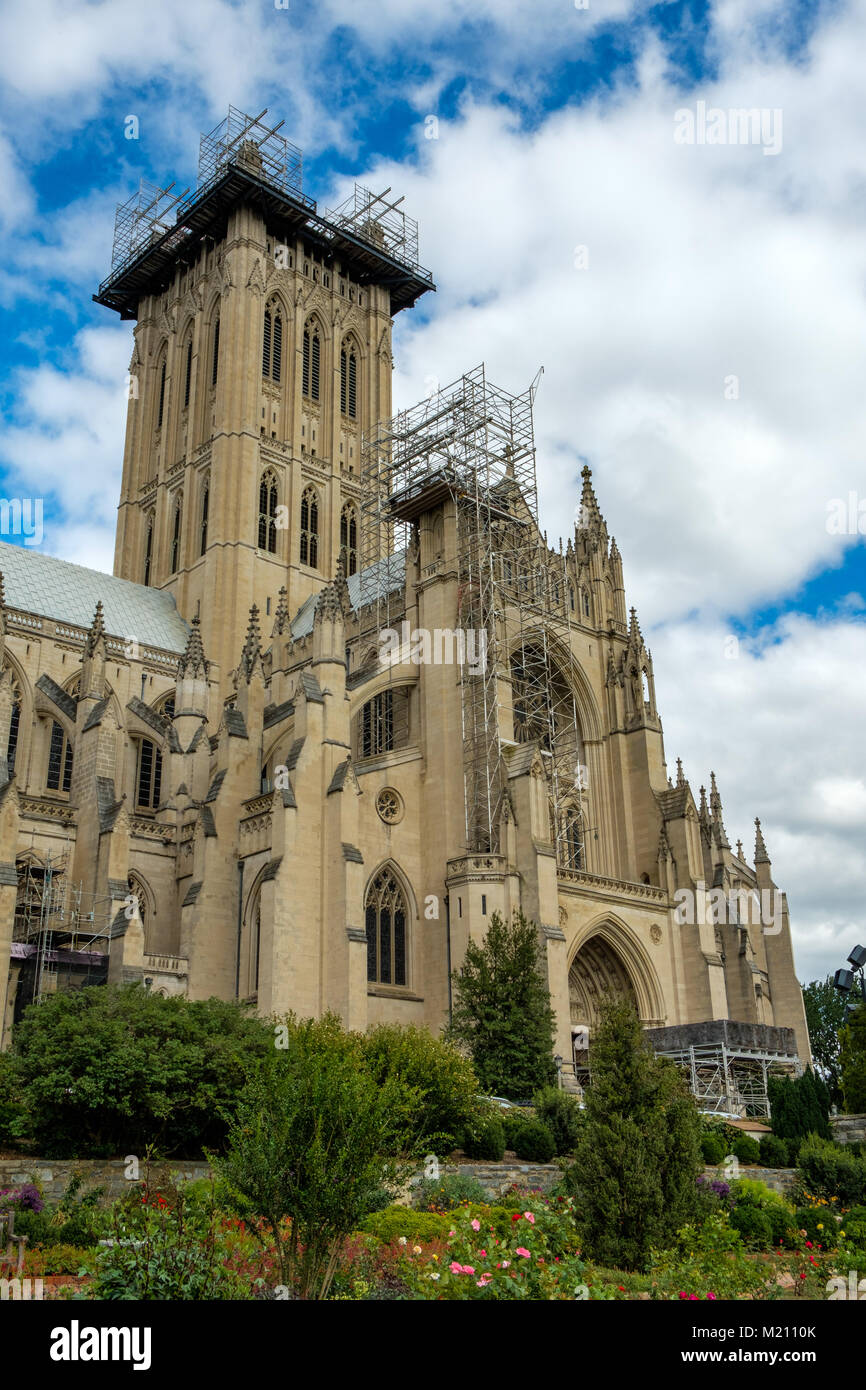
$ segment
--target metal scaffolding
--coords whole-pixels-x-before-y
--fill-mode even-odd
[[[155,243],[175,226],[176,209],[189,190],[185,189],[180,194],[173,194],[175,181],[162,188],[142,178],[138,190],[124,203],[116,207],[111,266],[112,277],[133,261],[150,245]],[[176,227],[178,243],[187,237],[186,228]]]
[[[721,1115],[770,1118],[770,1106],[768,1088],[768,1075],[797,1076],[801,1069],[798,1057],[768,1049],[731,1048],[722,1042],[694,1045],[679,1049],[654,1048],[656,1055],[672,1059],[687,1075],[691,1091],[704,1111]]]
[[[25,1003],[39,1002],[57,990],[62,974],[83,973],[86,982],[98,983],[104,979],[110,952],[112,898],[84,892],[80,885],[73,884],[50,856],[44,864],[28,861],[21,871],[13,937],[13,954],[26,964],[30,985]]]
[[[234,162],[244,162],[257,171],[266,183],[281,190],[302,194],[303,160],[302,151],[278,134],[284,123],[281,119],[275,126],[267,126],[262,119],[268,114],[267,107],[255,118],[229,105],[228,114],[212,131],[200,137],[197,196],[220,176],[228,165]]]
[[[364,439],[362,453],[361,636],[397,626],[402,614],[404,592],[382,582],[383,567],[411,544],[420,515],[449,500],[456,507],[458,595],[454,625],[485,659],[461,667],[466,846],[470,852],[496,852],[509,762],[515,745],[535,743],[545,760],[550,797],[551,831],[561,864],[583,868],[582,751],[575,701],[576,673],[571,630],[577,621],[573,584],[562,549],[552,552],[539,528],[533,414],[538,379],[518,396],[491,384],[482,365],[371,431]]]

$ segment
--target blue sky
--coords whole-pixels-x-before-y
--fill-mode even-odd
[[[520,390],[545,366],[535,411],[543,523],[554,538],[573,525],[584,459],[624,558],[626,584],[653,649],[669,766],[680,753],[695,788],[716,769],[730,836],[751,846],[751,820],[760,813],[778,882],[788,890],[803,975],[831,969],[861,926],[866,889],[863,671],[866,658],[866,534],[827,530],[834,499],[866,499],[863,388],[866,258],[863,242],[866,30],[863,4],[764,0],[692,0],[648,6],[621,0],[449,0],[427,7],[404,0],[289,0],[288,6],[208,0],[133,6],[126,0],[46,0],[37,17],[24,0],[9,0],[0,16],[0,365],[2,495],[44,498],[46,551],[110,569],[131,333],[89,297],[109,269],[114,207],[140,179],[195,186],[198,140],[232,105],[286,119],[283,133],[305,150],[305,188],[327,206],[337,204],[353,182],[396,189],[421,224],[421,256],[440,288],[397,323],[395,403],[403,406],[482,360],[506,388]],[[758,145],[680,146],[673,138],[677,110],[716,107],[779,110],[785,137],[775,156]],[[139,118],[139,139],[123,138],[128,115]]]

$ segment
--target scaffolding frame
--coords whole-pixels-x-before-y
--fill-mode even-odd
[[[576,624],[575,591],[561,543],[557,555],[539,528],[533,406],[540,373],[526,391],[515,395],[491,383],[483,363],[445,388],[437,386],[425,399],[370,430],[362,439],[362,489],[360,637],[394,627],[403,613],[404,593],[382,579],[393,557],[409,549],[421,513],[449,498],[456,506],[458,594],[455,628],[472,635],[476,654],[485,645],[486,661],[474,675],[468,662],[458,669],[461,686],[466,849],[472,853],[498,852],[510,752],[518,744],[535,743],[546,762],[552,834],[560,865],[585,869],[582,744],[576,706],[577,673],[572,636]],[[571,804],[577,810],[579,845],[566,815]],[[502,736],[510,721],[515,738]]]
[[[116,207],[111,263],[111,276],[118,274],[147,248],[176,227],[178,243],[187,237],[186,228],[176,226],[174,215],[189,191],[188,187],[177,195],[172,192],[176,185],[175,180],[163,188],[142,178],[137,189],[126,202]]]
[[[234,162],[244,162],[256,166],[263,180],[282,191],[302,194],[303,168],[302,150],[278,134],[284,123],[283,119],[273,126],[266,125],[263,119],[268,113],[268,107],[253,117],[230,105],[227,116],[209,133],[201,135],[200,140],[196,197],[221,176],[227,166]]]
[[[58,862],[54,863],[50,855],[43,865],[28,859],[16,907],[14,940],[27,946],[35,946],[35,970],[32,1002],[39,1003],[56,991],[59,965],[68,961],[70,953],[98,956],[102,962],[110,956],[112,897],[85,892],[80,884],[71,883]]]
[[[770,1118],[768,1083],[769,1074],[795,1076],[802,1070],[798,1058],[789,1054],[757,1048],[731,1047],[722,1042],[692,1045],[686,1048],[656,1050],[656,1055],[669,1058],[687,1073],[691,1090],[703,1110],[715,1114]]]
[[[356,183],[352,193],[336,208],[328,212],[323,209],[323,216],[341,229],[347,230],[377,246],[393,258],[414,267],[419,266],[419,237],[418,222],[399,208],[404,200],[402,196],[390,202],[386,199],[392,191],[390,185],[379,195]]]

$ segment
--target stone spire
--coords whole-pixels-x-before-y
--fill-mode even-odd
[[[584,465],[581,476],[583,480],[580,511],[579,526],[588,526],[593,519],[600,518],[600,512],[597,500],[592,485],[592,472],[588,465]]]
[[[737,840],[737,856],[740,861],[744,862],[743,845],[742,840]]]
[[[707,828],[710,820],[705,787],[701,785],[700,790],[699,817],[699,822],[703,829]]]
[[[723,821],[722,804],[718,791],[714,772],[711,771],[711,781],[710,808],[713,822],[716,832],[717,843],[722,847],[730,848]]]
[[[755,864],[771,864],[762,833],[760,819],[756,818],[755,823],[756,831]]]
[[[630,610],[629,638],[632,643],[639,648],[643,645],[643,638],[639,622],[637,616],[636,610],[633,606]]]
[[[348,585],[345,578],[343,556],[341,552],[338,562],[336,575],[334,580],[328,582],[320,592],[316,605],[314,617],[314,624],[326,619],[344,619],[349,607]]]
[[[197,614],[192,620],[192,624],[185,651],[179,660],[177,673],[179,678],[188,677],[207,677],[208,665],[204,655],[200,629],[200,619]]]
[[[98,644],[102,642],[104,647],[105,628],[102,602],[98,600],[91,627],[87,637],[85,649],[88,656],[93,656],[96,652]]]
[[[239,669],[241,675],[249,682],[258,661],[260,665],[261,651],[261,641],[258,616],[259,612],[257,605],[253,604],[250,610],[248,627]]]
[[[282,586],[279,591],[279,595],[272,632],[273,637],[290,634],[290,621],[287,604],[287,592],[286,587]]]
[[[676,787],[681,788],[686,785],[686,780],[683,773],[683,767],[681,758],[678,757],[676,761],[677,770]]]

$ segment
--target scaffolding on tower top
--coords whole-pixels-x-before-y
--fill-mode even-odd
[[[284,124],[282,120],[270,127],[263,120],[268,113],[266,107],[255,118],[230,105],[226,117],[210,132],[200,137],[197,195],[222,175],[227,165],[233,162],[245,164],[270,185],[281,190],[302,193],[303,160],[302,151],[278,133]]]

